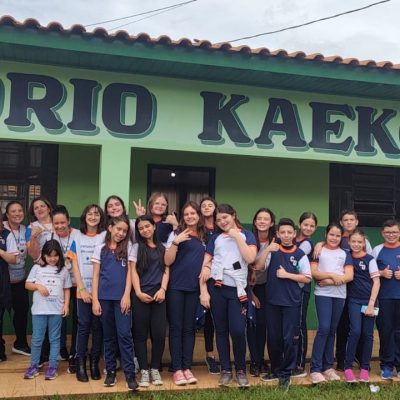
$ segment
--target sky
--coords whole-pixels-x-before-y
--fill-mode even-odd
[[[191,3],[120,28],[133,35],[144,32],[155,38],[164,34],[175,40],[182,38],[208,40],[213,43],[230,41],[247,36],[280,29],[366,6],[379,0],[246,0],[198,0]],[[265,47],[271,50],[284,49],[289,52],[302,51],[307,54],[320,53],[326,56],[338,55],[344,58],[354,57],[360,60],[390,61],[400,65],[400,0],[392,0],[355,13],[284,32],[235,42],[231,45],[248,45],[253,48]],[[10,15],[20,22],[28,18],[36,18],[43,26],[52,21],[60,22],[66,29],[75,24],[87,25],[169,6],[186,0],[121,0],[117,1],[99,0],[4,0],[0,2],[2,15]],[[145,16],[109,23],[103,23],[87,28],[88,32],[99,26],[113,33],[118,26],[144,17]]]

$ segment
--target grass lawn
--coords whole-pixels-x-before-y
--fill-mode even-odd
[[[228,389],[217,389],[162,392],[141,391],[134,394],[117,394],[90,396],[58,396],[44,397],[41,399],[49,399],[53,400],[58,399],[62,400],[83,398],[101,400],[121,400],[135,398],[139,400],[248,400],[280,399],[301,400],[309,400],[313,399],[320,400],[365,400],[374,399],[385,400],[389,399],[400,400],[400,385],[396,384],[379,384],[380,390],[378,393],[371,393],[370,388],[368,384],[357,384],[351,385],[343,383],[330,383],[316,387],[296,385],[291,386],[288,393],[283,393],[276,391],[274,387],[258,386],[254,386],[245,390],[240,390],[236,388]]]

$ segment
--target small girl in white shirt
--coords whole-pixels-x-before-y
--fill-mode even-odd
[[[32,379],[39,375],[39,365],[41,349],[47,328],[48,330],[50,346],[49,366],[45,374],[45,380],[51,380],[57,377],[58,356],[60,349],[60,339],[62,318],[67,316],[69,311],[70,292],[69,288],[72,286],[69,272],[64,266],[64,257],[60,244],[55,240],[49,240],[43,245],[41,256],[44,266],[37,264],[33,265],[25,284],[26,289],[33,291],[32,316],[31,364],[24,374],[24,379]]]

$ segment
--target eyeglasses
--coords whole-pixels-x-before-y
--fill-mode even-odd
[[[383,234],[389,236],[393,236],[400,235],[400,231],[383,231]]]

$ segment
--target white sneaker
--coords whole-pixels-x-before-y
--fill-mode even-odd
[[[324,377],[328,380],[331,381],[340,381],[341,379],[340,377],[333,368],[331,368],[323,372]]]
[[[318,384],[326,382],[326,380],[323,374],[319,372],[314,372],[310,373],[310,378],[312,383],[314,384]]]
[[[154,368],[150,369],[150,375],[152,384],[157,385],[155,386],[163,385],[163,382],[160,374],[158,369],[152,369]]]
[[[140,373],[141,373],[141,377],[138,383],[140,387],[149,387],[150,383],[150,379],[149,372],[148,370],[141,370]]]

